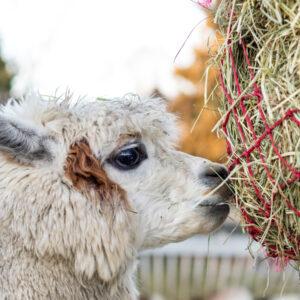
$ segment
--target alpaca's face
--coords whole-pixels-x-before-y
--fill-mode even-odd
[[[11,228],[26,241],[26,247],[34,247],[38,253],[57,253],[75,260],[75,269],[91,277],[96,270],[105,281],[111,279],[134,252],[144,248],[163,245],[169,242],[179,241],[197,233],[207,233],[214,230],[223,223],[229,212],[229,207],[224,203],[230,199],[231,193],[226,184],[211,193],[227,175],[226,169],[201,158],[189,156],[174,149],[174,142],[177,137],[174,122],[174,116],[166,112],[164,104],[158,100],[141,100],[134,98],[93,102],[71,106],[65,103],[45,102],[38,99],[30,99],[19,105],[8,105],[0,117],[0,161],[5,177],[14,176],[14,182],[17,182],[20,193],[16,193],[16,184],[12,182],[2,187],[8,191],[0,202],[0,223],[2,214],[10,215],[15,209],[14,215],[22,214],[27,218],[24,226],[18,230],[20,219],[6,224],[16,224]],[[13,194],[18,205],[13,206],[9,198]]]
[[[226,185],[221,187],[207,197],[205,196],[222,182],[221,176],[227,176],[227,171],[223,166],[212,163],[204,159],[187,155],[171,148],[161,147],[147,138],[129,138],[122,146],[117,148],[111,159],[104,166],[106,172],[111,179],[122,187],[127,193],[127,197],[132,209],[137,215],[139,221],[136,230],[137,237],[140,241],[140,248],[146,248],[160,246],[170,242],[180,241],[198,233],[210,233],[224,222],[229,212],[229,206],[224,203],[229,201],[232,194]]]
[[[121,186],[126,192],[129,203],[138,220],[138,224],[135,229],[136,239],[140,241],[139,248],[146,248],[160,246],[170,242],[180,241],[198,233],[209,233],[219,227],[225,220],[229,212],[229,207],[227,203],[233,195],[228,187],[229,182],[217,188],[228,175],[225,167],[219,164],[215,164],[205,159],[188,155],[175,149],[169,142],[164,143],[165,138],[170,134],[168,130],[164,128],[164,120],[160,123],[153,121],[152,126],[148,124],[139,132],[128,132],[128,135],[121,135],[117,146],[108,154],[103,166],[108,177]],[[160,117],[173,118],[165,113]]]
[[[227,171],[223,166],[198,157],[194,157],[174,149],[174,142],[177,138],[177,132],[174,122],[174,116],[166,112],[164,103],[158,100],[147,100],[141,101],[136,99],[126,100],[119,100],[102,103],[96,103],[94,109],[88,106],[81,110],[83,129],[86,133],[92,151],[101,162],[102,167],[108,177],[125,190],[130,209],[128,213],[135,221],[133,232],[139,249],[158,246],[171,242],[182,240],[197,233],[208,233],[214,230],[223,223],[229,212],[229,207],[225,202],[229,201],[232,195],[226,184],[208,196],[207,195],[218,186],[227,175]],[[90,123],[95,125],[94,132],[92,132]]]

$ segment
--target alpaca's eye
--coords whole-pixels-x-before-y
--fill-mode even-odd
[[[110,161],[117,167],[124,170],[128,170],[136,168],[147,156],[145,149],[143,145],[140,145],[137,147],[125,149],[117,153]]]
[[[129,167],[135,166],[139,161],[140,159],[140,155],[137,149],[128,149],[123,151],[117,156],[116,161],[120,166],[124,166]]]

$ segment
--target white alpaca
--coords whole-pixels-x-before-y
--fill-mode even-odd
[[[0,299],[89,299],[116,300],[137,299],[138,295],[134,280],[138,252],[145,248],[162,246],[166,243],[180,241],[198,233],[208,233],[220,226],[228,215],[229,207],[225,203],[232,194],[225,185],[212,195],[196,205],[210,191],[216,187],[228,174],[223,166],[174,150],[176,135],[174,123],[175,117],[167,112],[161,100],[157,99],[141,100],[135,97],[108,101],[80,102],[72,106],[68,101],[44,101],[38,96],[32,96],[20,103],[11,101],[0,111]]]

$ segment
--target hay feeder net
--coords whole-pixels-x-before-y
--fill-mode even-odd
[[[215,19],[223,39],[210,61],[220,69],[220,80],[223,93],[223,98],[221,102],[222,128],[226,138],[229,167],[233,174],[237,206],[241,213],[244,227],[253,238],[264,246],[267,256],[278,259],[283,266],[288,260],[300,263],[300,101],[300,1],[236,0],[223,0],[217,9]]]

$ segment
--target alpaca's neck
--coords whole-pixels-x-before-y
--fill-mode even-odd
[[[128,300],[137,299],[137,294],[132,276],[133,270],[128,270],[124,275],[109,282],[102,282],[96,274],[91,280],[84,279],[76,277],[73,265],[60,257],[50,258],[39,258],[35,255],[17,246],[10,243],[7,240],[0,243],[0,299],[3,296],[8,299],[75,299]]]

